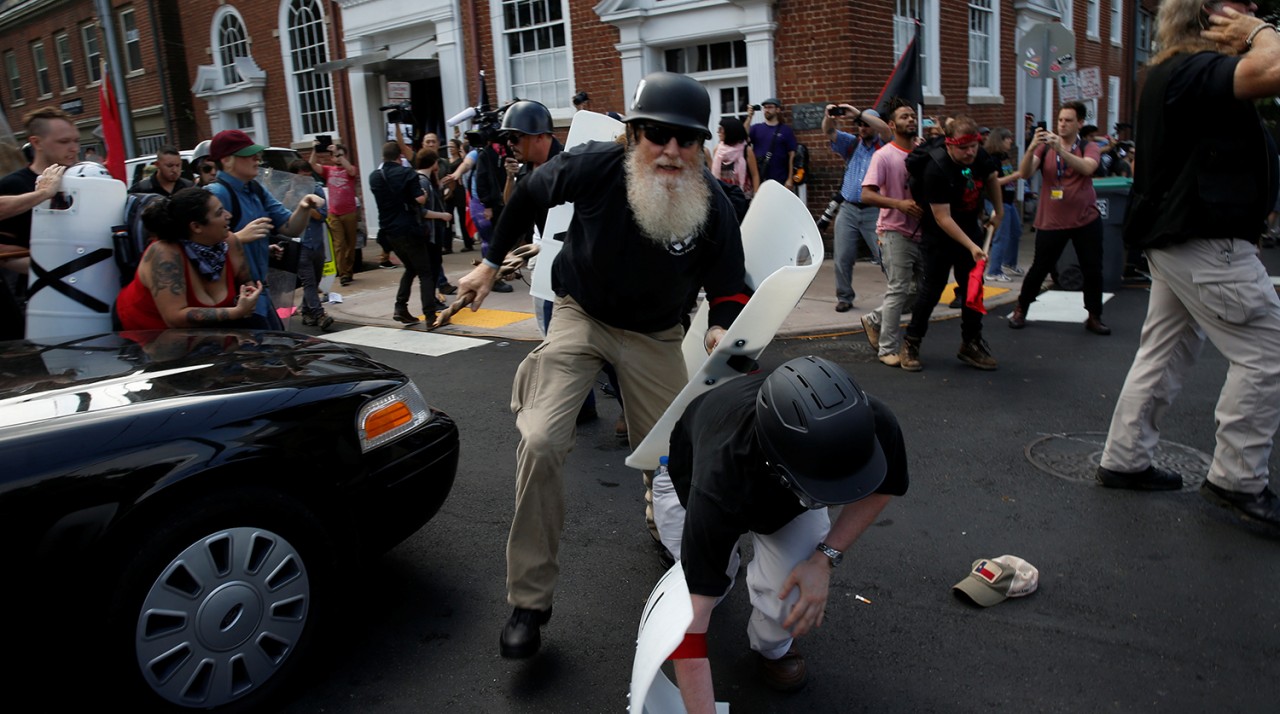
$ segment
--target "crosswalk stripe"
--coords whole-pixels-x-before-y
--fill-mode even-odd
[[[488,340],[437,333],[425,332],[420,329],[392,328],[368,326],[327,334],[325,339],[360,346],[378,348],[429,356],[441,356],[489,344]]]

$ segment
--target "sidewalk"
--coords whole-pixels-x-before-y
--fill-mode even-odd
[[[828,255],[811,286],[776,336],[783,338],[833,336],[862,331],[860,317],[881,304],[886,290],[885,276],[878,266],[863,262],[855,264],[853,282],[857,296],[852,311],[835,313],[834,262]],[[527,282],[512,281],[513,293],[490,293],[480,311],[462,310],[451,323],[436,331],[447,334],[536,341],[541,339],[533,312],[533,303]],[[326,311],[338,321],[353,324],[405,328],[391,319],[395,296],[403,270],[372,267],[356,274],[354,283],[344,288],[335,284],[333,291],[342,294],[342,303],[325,305]],[[454,284],[469,271],[480,252],[457,252],[462,242],[455,241],[455,252],[443,257],[447,278]],[[1021,287],[1021,279],[1015,278],[1013,282],[987,284],[985,302],[989,309],[1013,303]],[[957,317],[960,311],[946,306],[951,296],[947,293],[933,314],[933,322]],[[1034,244],[1034,233],[1022,240],[1020,265],[1029,266]],[[364,250],[364,266],[377,266],[380,252],[375,242]],[[421,304],[415,284],[409,307],[415,309]],[[531,279],[531,271],[525,271],[525,280]]]

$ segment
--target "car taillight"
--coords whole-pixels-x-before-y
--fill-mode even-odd
[[[391,441],[425,423],[430,417],[430,411],[425,399],[414,383],[410,382],[392,393],[371,402],[362,408],[357,418],[357,425],[361,447],[364,453]]]

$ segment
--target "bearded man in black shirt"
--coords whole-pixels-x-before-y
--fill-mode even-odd
[[[704,163],[703,142],[709,138],[710,97],[697,80],[661,71],[641,80],[628,115],[630,142],[590,142],[557,155],[518,183],[501,216],[484,262],[459,281],[459,290],[474,292],[473,310],[488,296],[505,255],[550,207],[572,201],[575,213],[552,271],[552,286],[557,297],[547,338],[520,364],[513,387],[512,406],[521,438],[517,453],[517,496],[507,549],[507,601],[515,608],[499,639],[503,657],[530,657],[541,647],[540,629],[549,619],[559,567],[557,557],[564,516],[562,469],[573,443],[576,415],[604,362],[615,365],[625,403],[629,439],[633,447],[641,442],[688,379],[681,348],[687,298],[702,286],[711,305],[705,347],[712,350],[746,302],[742,240],[733,208]]]

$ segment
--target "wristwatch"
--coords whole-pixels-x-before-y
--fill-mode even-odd
[[[839,566],[843,559],[843,552],[835,549],[829,546],[825,543],[820,542],[816,547],[816,550],[821,552],[830,559],[831,565],[833,568]]]

